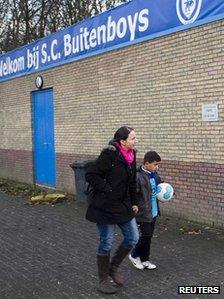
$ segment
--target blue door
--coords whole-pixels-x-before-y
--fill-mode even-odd
[[[50,89],[35,91],[32,93],[33,109],[33,115],[34,137],[34,171],[35,183],[48,186],[56,186],[56,171],[54,137],[54,116],[53,95],[53,91],[54,90]]]

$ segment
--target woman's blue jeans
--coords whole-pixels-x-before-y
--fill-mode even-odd
[[[111,250],[112,248],[115,232],[116,224],[97,224],[98,232],[99,230],[100,239],[100,243],[98,249],[98,254],[104,254]],[[138,229],[135,218],[132,219],[132,220],[125,223],[119,224],[117,224],[120,228],[124,238],[122,242],[122,245],[129,247],[134,247],[137,243],[139,238],[139,234]]]

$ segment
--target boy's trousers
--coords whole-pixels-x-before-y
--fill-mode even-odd
[[[134,258],[140,257],[141,261],[144,262],[149,260],[151,243],[151,239],[153,235],[156,219],[155,219],[151,222],[137,222],[138,224],[139,229],[140,233],[140,237],[138,242],[131,254]]]

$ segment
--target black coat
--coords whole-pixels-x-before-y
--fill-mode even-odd
[[[136,178],[137,182],[137,197],[139,210],[136,216],[136,220],[139,222],[152,222],[151,208],[151,200],[150,200],[152,192],[151,186],[149,180],[149,175],[140,167],[137,172]],[[156,185],[157,185],[162,182],[162,181],[158,174],[157,173],[153,174],[155,175]],[[158,210],[160,216],[159,204],[158,200],[157,199]]]
[[[130,166],[124,160],[122,155],[115,145],[109,145],[104,149],[102,151],[96,162],[87,169],[86,174],[86,180],[94,187],[94,196],[87,210],[86,219],[93,222],[101,224],[115,224],[124,223],[130,220],[135,216],[132,209],[132,205],[137,205],[136,194],[136,156],[134,153],[134,161]]]

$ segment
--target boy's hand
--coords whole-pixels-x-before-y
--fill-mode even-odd
[[[137,205],[133,205],[132,208],[132,209],[135,215],[136,213],[137,215],[139,208],[138,210],[138,206]]]

